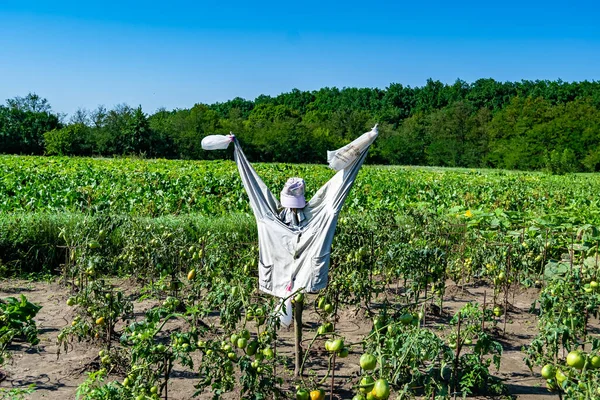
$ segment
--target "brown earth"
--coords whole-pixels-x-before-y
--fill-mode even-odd
[[[69,295],[68,289],[55,283],[44,283],[10,280],[0,282],[0,298],[24,294],[31,301],[43,306],[36,319],[42,342],[35,348],[15,348],[13,359],[4,368],[5,379],[0,384],[0,388],[22,388],[34,383],[37,389],[29,399],[74,399],[77,387],[86,377],[86,372],[98,368],[98,345],[86,343],[74,343],[67,353],[63,353],[57,358],[56,338],[59,331],[73,320],[74,312],[65,302]],[[529,343],[536,333],[536,317],[528,312],[532,303],[538,296],[538,289],[517,289],[515,294],[508,297],[511,305],[506,325],[506,333],[502,334],[503,320],[497,326],[498,334],[497,339],[504,348],[500,370],[494,374],[504,380],[510,394],[519,399],[538,400],[558,398],[558,395],[548,392],[538,370],[532,374],[523,361],[524,355],[520,348]],[[449,315],[469,301],[483,302],[484,292],[488,303],[493,293],[492,289],[483,285],[468,285],[461,287],[448,283],[442,311]],[[342,310],[335,330],[345,337],[347,343],[359,342],[371,330],[371,321],[364,316],[364,311]],[[351,385],[359,375],[358,348],[347,358],[338,361],[335,372],[335,384],[334,393],[336,398],[352,398]],[[197,377],[184,368],[176,368],[168,388],[169,399],[180,400],[192,398]],[[293,328],[282,328],[277,345],[277,352],[290,356],[293,361]],[[303,313],[305,338],[313,335],[308,330],[314,330],[318,323],[317,314],[309,306]],[[447,319],[426,317],[426,327],[446,329]],[[285,379],[284,388],[293,390],[292,367],[286,371],[276,371]],[[313,370],[320,377],[325,373],[327,366],[325,362],[309,364],[306,370]],[[143,303],[136,303],[136,315],[140,315],[153,304],[147,301]],[[212,395],[206,391],[198,398],[209,399]],[[131,288],[130,282],[119,282],[119,286]],[[234,392],[226,398],[240,398]],[[123,379],[115,375],[114,379]]]

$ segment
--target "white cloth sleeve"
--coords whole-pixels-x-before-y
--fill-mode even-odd
[[[277,216],[277,210],[280,206],[279,203],[247,160],[243,152],[237,139],[234,137],[234,159],[237,165],[243,185],[248,195],[250,201],[250,205],[257,219],[261,219],[269,212]]]
[[[335,213],[339,212],[351,188],[366,157],[370,147],[377,137],[377,125],[372,130],[362,135],[351,143],[362,142],[361,147],[352,161],[339,171],[327,182],[318,190],[309,203],[308,207],[318,207],[324,202],[331,205]]]

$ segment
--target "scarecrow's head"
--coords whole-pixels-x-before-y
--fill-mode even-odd
[[[305,191],[305,181],[301,178],[294,177],[288,179],[281,193],[281,204],[283,207],[300,209],[305,207],[306,203],[304,195]]]

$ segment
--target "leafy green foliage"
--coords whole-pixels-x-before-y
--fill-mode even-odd
[[[0,107],[0,153],[41,154],[45,148],[45,154],[84,155],[136,155],[167,158],[200,159],[231,158],[231,152],[206,152],[200,148],[200,139],[208,134],[233,132],[243,141],[249,159],[268,162],[321,163],[325,161],[326,150],[337,148],[379,122],[381,137],[374,145],[369,156],[372,163],[472,167],[493,167],[515,169],[544,169],[550,152],[567,153],[563,165],[574,171],[595,171],[599,168],[597,150],[600,145],[597,133],[600,125],[600,90],[597,82],[528,81],[516,82],[498,82],[492,79],[481,79],[469,84],[460,80],[451,85],[429,79],[424,86],[413,88],[394,83],[385,89],[325,88],[311,92],[295,90],[274,97],[262,95],[252,101],[236,98],[225,103],[197,104],[189,109],[161,110],[147,117],[139,106],[136,110],[122,103],[110,111],[101,106],[94,111],[78,110],[66,127],[51,112],[47,101],[34,94],[21,98],[9,99],[6,106]]]
[[[5,359],[9,357],[8,348],[16,337],[33,345],[37,345],[39,342],[37,329],[34,318],[42,307],[28,301],[24,295],[21,295],[20,299],[10,297],[0,301],[0,366],[4,363]]]

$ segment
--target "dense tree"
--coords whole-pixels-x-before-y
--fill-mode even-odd
[[[29,94],[25,98],[17,97],[13,99],[9,99],[6,106],[0,106],[0,153],[29,154],[42,154],[44,150],[44,133],[62,126],[57,115],[51,113],[50,107],[47,101],[34,94]]]
[[[315,91],[294,90],[275,96],[261,95],[252,101],[239,98],[211,105],[197,104],[190,109],[160,110],[149,116],[139,107],[134,109],[126,105],[119,105],[109,110],[102,106],[91,112],[80,108],[65,127],[60,122],[60,116],[53,114],[48,101],[34,94],[7,100],[6,106],[0,106],[0,153],[45,154],[110,155],[132,154],[159,157],[191,159],[232,158],[232,151],[208,152],[201,150],[200,140],[207,135],[234,132],[244,146],[245,152],[251,159],[263,161],[310,162],[325,162],[326,151],[338,148],[379,122],[380,138],[369,153],[370,161],[385,164],[397,164],[530,169],[548,169],[557,173],[573,171],[598,171],[600,167],[600,81],[571,82],[539,80],[535,81],[501,82],[488,78],[469,83],[459,79],[448,85],[430,78],[422,88],[393,83],[384,89],[326,87]]]

